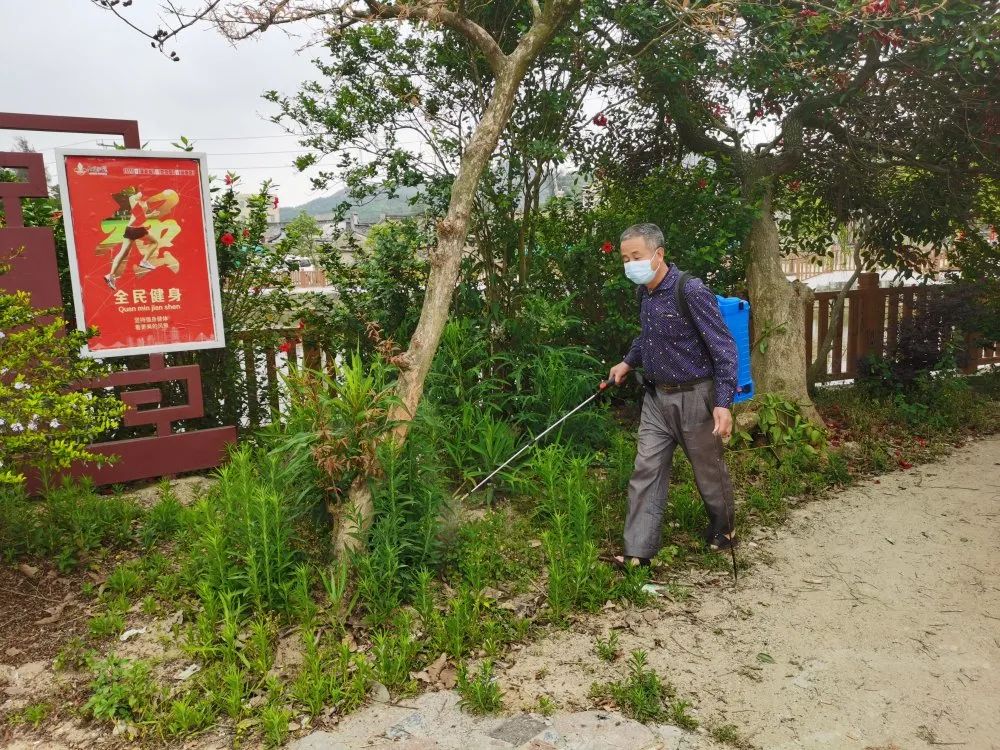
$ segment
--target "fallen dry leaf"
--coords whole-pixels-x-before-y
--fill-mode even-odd
[[[440,684],[445,689],[453,689],[457,683],[457,671],[454,666],[449,666],[442,671],[440,677]]]
[[[433,683],[439,680],[443,671],[447,665],[447,654],[441,653],[438,658],[423,671],[427,676],[427,683]]]
[[[39,568],[23,563],[18,566],[19,570],[26,576],[30,578],[34,577],[39,573]]]
[[[35,625],[41,625],[54,623],[61,619],[62,613],[67,605],[65,601],[53,607],[45,608],[45,611],[49,613],[49,616],[35,621]]]

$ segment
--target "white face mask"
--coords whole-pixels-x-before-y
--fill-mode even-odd
[[[624,271],[627,277],[634,283],[638,285],[647,284],[652,281],[656,274],[656,270],[653,266],[653,261],[657,258],[655,257],[648,259],[631,261],[624,263]]]

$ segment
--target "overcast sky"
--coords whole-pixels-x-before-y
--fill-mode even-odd
[[[304,151],[295,140],[266,119],[275,109],[260,96],[267,88],[293,94],[301,81],[315,77],[311,60],[322,53],[318,48],[299,52],[303,40],[290,39],[280,31],[270,31],[258,41],[245,42],[234,48],[210,28],[190,29],[172,45],[182,60],[175,64],[150,47],[149,42],[86,0],[0,0],[0,69],[4,78],[0,90],[0,111],[132,119],[138,120],[142,138],[151,149],[166,148],[182,134],[196,141],[196,150],[207,152],[212,173],[237,170],[249,187],[270,176],[279,186],[277,192],[283,205],[297,205],[314,196],[309,181],[290,166],[295,155]],[[44,155],[53,177],[54,147],[69,145],[96,147],[96,138],[87,135],[23,133]],[[149,18],[155,0],[135,0],[136,18]],[[0,131],[0,151],[10,149],[17,132]]]

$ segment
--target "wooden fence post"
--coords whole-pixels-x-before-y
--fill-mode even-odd
[[[867,356],[882,356],[883,350],[885,329],[884,314],[884,299],[879,284],[879,274],[875,272],[864,272],[859,275],[859,293],[857,299],[859,306],[857,349],[855,353],[855,361],[859,361]]]

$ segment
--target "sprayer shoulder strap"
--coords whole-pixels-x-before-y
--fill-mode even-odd
[[[685,286],[691,277],[690,273],[685,271],[681,273],[675,288],[675,301],[678,311],[694,324],[686,298]],[[646,287],[641,284],[636,286],[636,301],[641,316],[642,301],[647,292]]]

